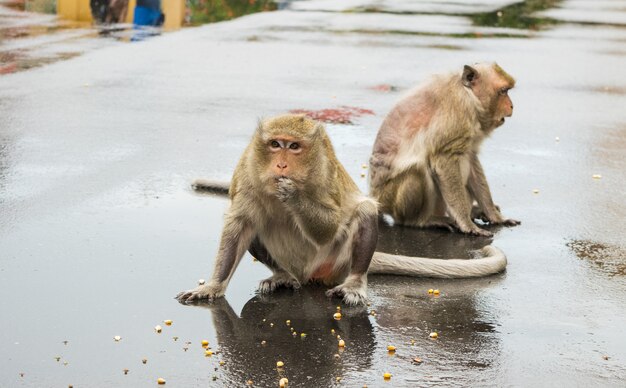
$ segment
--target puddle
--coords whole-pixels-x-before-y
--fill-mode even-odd
[[[353,119],[366,115],[375,115],[372,110],[355,107],[343,106],[338,108],[334,108],[318,110],[293,109],[288,112],[295,114],[303,114],[310,118],[327,123],[342,124],[354,124]]]
[[[587,240],[574,240],[566,244],[577,257],[593,264],[602,271],[611,276],[621,276],[626,275],[626,249],[618,246],[601,243]]]
[[[393,85],[385,84],[381,84],[370,87],[368,88],[370,89],[379,92],[386,93],[395,92],[399,90],[399,87]]]

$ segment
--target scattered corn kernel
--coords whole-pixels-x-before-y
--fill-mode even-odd
[[[129,369],[125,369],[127,368],[123,369],[124,374],[127,375],[129,371]]]
[[[225,365],[225,361],[221,360],[219,362],[220,367],[221,366]]]
[[[433,292],[434,295],[440,295],[440,291],[437,289],[436,288]]]
[[[366,174],[362,172],[360,175],[362,176],[360,177],[365,177],[366,175]]]
[[[161,378],[159,378],[158,377],[157,382],[160,385],[164,385],[166,383],[165,379]]]
[[[533,193],[536,194],[540,193],[539,192],[539,189],[533,189]]]
[[[142,359],[142,363],[145,364],[147,363],[147,359],[143,358],[145,359]]]
[[[338,345],[340,347],[345,347],[345,341],[343,340],[339,340]]]
[[[428,294],[433,294],[434,290],[433,289],[429,289],[428,292]]]
[[[213,355],[213,351],[209,350],[206,350],[205,352],[205,356],[207,356],[208,357]]]
[[[288,379],[286,378],[281,378],[279,382],[279,387],[282,388],[283,388],[288,385]]]
[[[392,376],[391,373],[387,372],[385,372],[383,376],[385,380],[387,380],[391,379]]]
[[[392,345],[388,345],[387,348],[388,351],[390,352],[394,352],[396,351],[396,347]]]
[[[338,382],[340,382],[342,378],[338,376],[336,378],[337,383]]]
[[[592,179],[601,179],[602,177],[602,176],[598,174],[594,174],[592,177],[594,178]]]
[[[56,356],[55,359],[58,363],[59,362],[61,358],[60,356]]]
[[[362,167],[364,169],[366,169],[368,167],[367,164],[362,164],[361,168]]]
[[[64,366],[67,366],[68,364],[67,360],[66,362],[65,360],[63,363]]]
[[[342,318],[342,314],[338,312],[333,315],[333,316],[335,320],[340,320]]]
[[[297,336],[297,332],[293,331],[295,332],[292,332],[292,336],[296,337]]]
[[[253,381],[252,380],[248,380],[247,383],[247,385],[253,385]]]
[[[185,353],[188,349],[188,347],[183,347],[183,351],[184,349]]]
[[[419,357],[415,357],[413,360],[413,362],[417,364],[421,364],[422,362],[422,361]]]
[[[270,323],[270,327],[273,327],[275,325],[272,323]]]
[[[208,347],[209,343],[207,340],[202,340],[201,343],[202,347]]]
[[[171,320],[164,320],[165,325],[170,326],[172,325],[173,321]]]
[[[284,362],[282,361],[277,361],[276,365],[277,365],[278,368],[282,368],[284,366]]]
[[[291,323],[291,321],[290,320],[286,320],[286,324],[289,326]]]
[[[304,338],[308,335],[305,333],[301,333],[300,336],[302,338]]]
[[[261,343],[261,345],[266,345],[266,341],[264,340],[262,340]]]
[[[557,135],[557,137],[555,137],[555,141],[558,142],[560,141],[560,139]]]
[[[161,333],[162,331],[162,327],[160,325],[156,325],[154,329],[156,333]]]
[[[331,329],[331,334],[335,335],[333,334],[335,334],[335,330],[333,329]]]
[[[121,336],[114,336],[114,340],[117,342],[118,342],[122,339]]]
[[[437,337],[438,339],[438,333],[436,332],[431,332],[430,334],[430,338],[436,339]]]
[[[340,357],[340,355],[339,354],[335,354],[334,357],[335,359],[339,359]]]
[[[205,279],[199,279],[198,282],[199,285],[204,285],[205,283]]]

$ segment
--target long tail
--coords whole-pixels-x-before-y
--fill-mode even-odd
[[[195,190],[200,191],[204,191],[216,194],[224,195],[228,195],[230,184],[230,182],[221,181],[217,181],[206,179],[199,178],[199,179],[194,180],[191,186]]]
[[[494,246],[488,245],[481,249],[483,257],[476,259],[435,259],[416,257],[412,257],[375,252],[369,268],[368,273],[373,274],[389,274],[439,278],[461,278],[480,277],[497,273],[503,271],[507,265],[507,261],[506,257],[502,251]]]

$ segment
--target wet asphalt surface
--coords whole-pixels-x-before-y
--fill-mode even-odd
[[[625,386],[626,374],[626,6],[624,1],[572,1],[534,15],[560,21],[540,31],[474,26],[468,17],[449,14],[495,10],[511,2],[456,3],[348,2],[342,10],[334,1],[292,3],[291,10],[252,15],[229,22],[181,30],[141,42],[105,44],[52,64],[0,76],[0,327],[0,387],[51,387],[154,386],[160,376],[171,386],[243,386],[251,379],[255,386],[270,387],[286,376],[290,386],[315,387],[336,386]],[[509,263],[506,273],[477,280],[439,280],[370,275],[368,308],[344,308],[340,322],[331,318],[339,302],[327,299],[319,286],[258,297],[254,287],[270,272],[246,255],[223,298],[215,303],[184,307],[172,297],[210,275],[227,200],[193,193],[188,184],[196,177],[228,179],[258,120],[294,109],[314,110],[347,106],[373,110],[374,114],[355,117],[352,125],[327,125],[340,160],[364,192],[367,180],[361,176],[380,122],[401,94],[431,73],[461,68],[466,63],[494,60],[517,78],[514,115],[485,142],[481,157],[496,202],[506,216],[522,220],[521,227],[499,229],[492,241],[434,230],[382,228],[379,245],[382,250],[429,257],[470,257],[469,251],[493,242],[507,254]],[[206,339],[215,354],[207,358],[200,341]],[[337,334],[347,343],[343,352],[337,347]],[[427,295],[430,288],[442,290],[439,297]],[[387,345],[397,346],[394,354],[387,353]],[[33,51],[46,51],[45,41]]]

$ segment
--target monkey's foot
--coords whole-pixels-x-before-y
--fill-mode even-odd
[[[263,294],[271,293],[276,289],[282,287],[297,289],[301,286],[297,280],[286,273],[278,273],[260,282],[257,290]]]
[[[467,228],[461,228],[461,232],[469,235],[483,237],[493,237],[493,233],[487,230],[481,228],[473,224],[471,227]]]
[[[364,276],[357,276],[351,275],[341,284],[327,291],[326,294],[329,297],[341,297],[346,305],[364,305],[367,303],[366,288],[367,284],[366,280],[363,280]]]
[[[224,296],[224,287],[220,285],[214,284],[208,284],[197,287],[194,289],[181,292],[175,297],[179,302],[183,303],[187,303],[198,300],[204,299],[213,300],[220,297]]]

